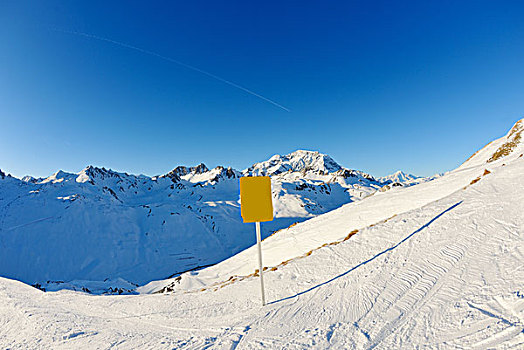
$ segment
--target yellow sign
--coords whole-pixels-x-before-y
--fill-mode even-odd
[[[269,177],[264,176],[262,177],[240,177],[240,184],[241,210],[241,215],[245,223],[273,221],[273,211],[271,189],[271,182]]]

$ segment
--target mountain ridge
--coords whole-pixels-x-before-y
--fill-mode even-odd
[[[423,178],[396,185],[388,185],[366,173],[342,167],[330,157],[319,152],[299,150],[286,155],[276,155],[263,162],[256,163],[242,172],[221,166],[209,169],[203,164],[154,177],[117,172],[103,167],[88,166],[78,173],[59,171],[44,179],[25,181],[0,173],[0,244],[3,250],[0,256],[0,274],[32,284],[56,281],[90,280],[94,281],[123,279],[135,284],[142,284],[219,262],[244,250],[254,243],[251,226],[243,224],[239,212],[238,176],[271,174],[275,220],[263,225],[263,237],[294,224],[329,212],[344,205],[370,197],[371,202],[382,196],[402,196],[417,184],[425,185],[434,178]],[[522,145],[518,136],[522,132],[520,126],[486,147],[472,157],[469,163],[444,176],[483,167],[495,167],[519,157]],[[512,151],[496,160],[487,162],[495,152],[509,142],[513,142]]]
[[[201,163],[192,167],[179,166],[164,175],[156,176],[135,175],[90,165],[75,174],[61,170],[43,179],[28,177],[21,179],[5,176],[0,181],[0,235],[3,253],[0,257],[0,274],[32,284],[56,281],[122,279],[139,284],[218,262],[250,246],[254,241],[250,225],[243,224],[239,212],[239,197],[238,178],[250,174],[250,170],[239,171],[230,167],[218,166],[212,169]],[[361,200],[377,191],[382,186],[372,176],[360,171],[343,168],[326,155],[311,151],[298,151],[282,156],[273,156],[268,160],[254,164],[254,174],[271,173],[275,220],[264,225],[262,234],[264,238],[280,229],[334,209],[348,202]]]
[[[70,175],[80,175],[84,173],[92,176],[97,174],[116,174],[129,176],[154,178],[171,177],[176,178],[191,174],[195,175],[205,173],[217,168],[226,168],[236,172],[241,173],[245,176],[277,175],[283,172],[276,169],[268,169],[277,163],[282,164],[286,171],[296,172],[301,171],[325,174],[348,168],[344,168],[337,163],[328,155],[317,151],[301,150],[297,150],[285,155],[275,154],[265,161],[258,162],[247,168],[242,170],[238,170],[232,167],[219,165],[214,168],[210,169],[203,163],[193,166],[178,165],[166,174],[150,176],[139,174],[130,174],[126,172],[119,172],[108,168],[89,165],[77,173],[59,170],[51,175],[43,178],[36,178],[30,175],[26,175],[20,179],[26,178],[26,182],[33,179],[39,179],[51,181],[55,178]]]

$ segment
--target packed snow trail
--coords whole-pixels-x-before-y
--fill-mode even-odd
[[[524,158],[519,158],[486,174],[473,184],[465,186],[441,199],[398,215],[385,222],[363,228],[348,240],[316,250],[305,258],[292,260],[287,264],[265,274],[269,306],[259,306],[259,282],[257,278],[249,278],[212,290],[188,293],[183,289],[175,293],[131,296],[95,296],[69,291],[45,293],[16,281],[0,279],[0,347],[19,348],[178,348],[183,349],[334,348],[377,349],[425,347],[434,348],[518,348],[524,346],[524,235],[524,187],[522,181]],[[329,213],[326,219],[317,221],[321,231],[338,230],[343,221]],[[297,239],[312,228],[298,225],[292,228]],[[239,257],[233,257],[211,269],[218,272]],[[427,187],[417,185],[419,196],[424,197]]]

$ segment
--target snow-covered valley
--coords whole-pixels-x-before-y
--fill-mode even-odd
[[[238,253],[254,243],[252,228],[242,223],[239,212],[239,195],[238,178],[247,175],[268,175],[272,177],[276,219],[264,226],[263,237],[296,223],[329,211],[349,202],[358,201],[391,184],[401,185],[403,179],[377,181],[370,175],[359,171],[343,168],[327,155],[308,151],[297,151],[285,156],[277,155],[265,162],[257,163],[242,172],[230,168],[218,167],[210,170],[203,164],[191,168],[180,166],[165,175],[152,177],[132,175],[90,166],[78,173],[59,171],[47,178],[37,179],[30,177],[18,179],[4,175],[0,179],[0,243],[3,253],[0,257],[0,275],[20,280],[50,290],[65,288],[81,290],[86,288],[92,292],[108,292],[118,287],[119,291],[132,292],[137,285],[216,263]]]
[[[90,167],[79,174],[59,173],[48,179],[24,181],[1,175],[0,249],[8,254],[0,256],[0,275],[33,283],[44,280],[39,276],[58,271],[72,280],[87,279],[100,282],[100,291],[107,289],[103,278],[122,284],[132,281],[141,287],[127,286],[140,295],[96,295],[68,290],[83,283],[73,281],[68,289],[47,293],[12,279],[0,278],[0,346],[11,348],[179,348],[183,349],[320,348],[505,348],[524,347],[524,185],[524,145],[521,138],[524,127],[522,119],[503,137],[485,146],[457,169],[431,179],[417,179],[405,174],[377,180],[365,173],[344,169],[322,155],[307,153],[276,156],[239,173],[231,169],[180,169],[161,177],[147,179]],[[255,256],[252,225],[240,224],[237,183],[240,174],[271,175],[277,221],[265,225],[263,249],[268,306],[261,307]],[[186,265],[190,268],[230,258],[204,269],[187,272],[167,279],[180,258],[157,258],[153,251],[181,246],[193,249],[190,256],[213,257]],[[168,247],[163,245],[171,233],[168,227],[180,227],[181,240]],[[50,245],[79,260],[66,267],[60,251],[45,255]],[[218,230],[211,230],[194,214],[211,215]],[[160,228],[139,239],[147,225],[138,212]],[[392,186],[384,181],[406,179],[406,186]],[[96,260],[84,261],[97,246]],[[128,191],[140,193],[140,201]],[[115,247],[131,253],[120,254]],[[202,233],[194,228],[203,225]]]

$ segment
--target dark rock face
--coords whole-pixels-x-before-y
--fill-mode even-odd
[[[234,170],[230,167],[228,167],[225,174],[228,179],[231,178],[236,178],[237,176],[237,175]]]
[[[6,173],[2,172],[1,168],[0,170],[0,179],[4,179],[6,175],[4,174]]]
[[[217,166],[215,169],[219,171],[217,175],[209,181],[213,182],[217,182],[221,179],[232,179],[241,177],[242,174],[235,170],[230,167],[227,168],[227,169],[222,166]]]
[[[187,168],[185,167],[180,166],[163,176],[164,177],[170,178],[172,181],[173,182],[178,182],[181,180],[180,176],[182,176],[186,174]]]
[[[362,176],[368,180],[374,182],[376,182],[375,178],[369,174],[365,173],[363,173]]]
[[[295,186],[296,191],[297,190],[303,190],[309,187],[308,184],[304,183],[301,183]]]
[[[21,180],[27,183],[36,183],[42,180],[43,179],[38,179],[34,178],[31,176],[24,176]]]
[[[352,177],[357,177],[357,176],[354,171],[347,169],[343,169],[338,171],[334,174],[337,176],[340,176],[345,179]]]
[[[120,174],[110,169],[106,169],[105,167],[100,168],[89,165],[85,170],[86,175],[93,181],[96,178],[103,180],[107,178],[120,178]]]
[[[190,168],[190,171],[195,174],[201,174],[209,171],[209,170],[204,163],[200,163],[198,166]]]
[[[188,174],[190,172],[189,168],[188,168],[184,166],[177,166],[176,168],[169,173],[167,174],[175,174],[179,176],[183,176]]]
[[[341,169],[333,173],[336,179],[340,177],[345,179],[352,178],[360,178],[359,182],[360,180],[362,183],[362,179],[366,180],[370,182],[377,182],[375,178],[369,174],[356,170],[344,168]]]
[[[191,173],[196,174],[201,174],[209,171],[209,170],[204,163],[200,163],[200,164],[194,167],[178,166],[170,172],[162,176],[170,178],[173,182],[177,182],[181,180],[181,177]]]

